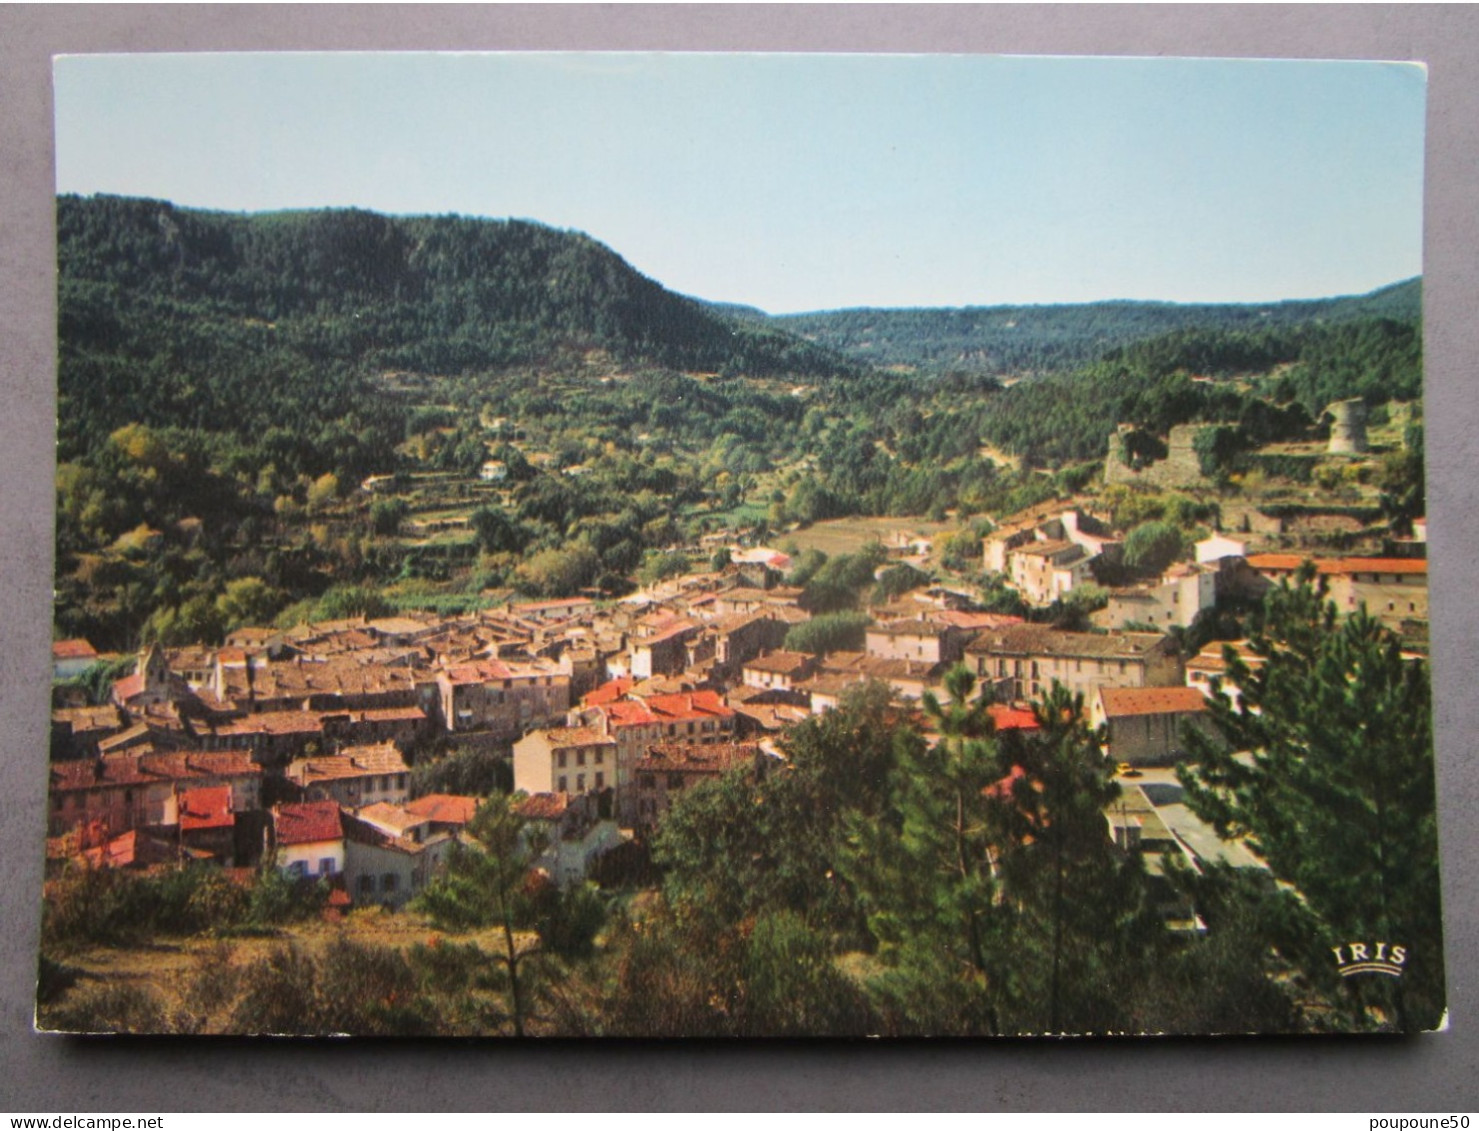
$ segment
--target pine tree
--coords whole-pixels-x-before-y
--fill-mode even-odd
[[[1335,960],[1328,948],[1359,941],[1405,946],[1407,958],[1400,980],[1367,974],[1341,982],[1355,1025],[1414,1030],[1436,1025],[1443,1008],[1442,940],[1429,673],[1426,663],[1403,655],[1399,639],[1363,610],[1341,620],[1308,565],[1293,584],[1272,589],[1250,624],[1250,648],[1257,661],[1247,661],[1227,648],[1227,681],[1240,691],[1239,703],[1222,693],[1211,704],[1213,718],[1231,741],[1226,751],[1188,734],[1195,761],[1181,771],[1189,803],[1225,837],[1245,836],[1278,878],[1293,886],[1314,920],[1307,961],[1323,964],[1306,972],[1313,980],[1333,986]]]
[[[1104,815],[1120,792],[1100,734],[1084,721],[1082,698],[1057,683],[1034,708],[1038,730],[1010,733],[1004,744],[1014,772],[994,792],[1000,847],[1000,872],[1005,903],[1013,910],[1013,951],[1018,955],[1011,995],[1016,1028],[1034,1031],[1081,1033],[1126,1028],[1137,972],[1165,940],[1164,926],[1149,904],[1144,869],[1137,857],[1113,846]]]
[[[1000,1028],[995,999],[1005,972],[987,790],[1005,775],[989,717],[980,701],[972,701],[974,678],[962,665],[946,674],[947,704],[927,694],[923,709],[942,737],[932,748],[903,732],[897,747],[891,812],[882,819],[852,819],[841,868],[858,893],[887,972],[872,985],[881,1008],[906,1032],[995,1034]]]
[[[539,919],[538,885],[531,880],[531,865],[542,849],[541,841],[514,809],[520,794],[512,798],[492,798],[481,806],[466,829],[473,843],[457,845],[443,875],[419,896],[415,906],[443,930],[462,932],[494,927],[501,932],[502,950],[491,957],[502,967],[507,977],[511,1023],[515,1036],[524,1036],[531,1005],[531,977],[546,947],[533,930]]]

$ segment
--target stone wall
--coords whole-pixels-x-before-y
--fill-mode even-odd
[[[1167,458],[1146,465],[1138,469],[1126,466],[1120,458],[1120,435],[1130,427],[1122,424],[1110,439],[1110,450],[1105,462],[1105,477],[1107,483],[1133,484],[1138,483],[1164,488],[1204,486],[1209,482],[1201,473],[1199,461],[1193,446],[1197,435],[1206,425],[1177,425],[1172,427],[1166,439]]]

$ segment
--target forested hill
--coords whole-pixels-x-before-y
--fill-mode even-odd
[[[1134,342],[1186,330],[1252,333],[1375,317],[1414,323],[1421,314],[1421,279],[1415,278],[1360,296],[1263,304],[1181,304],[1150,302],[1105,302],[1092,304],[909,309],[856,309],[772,317],[770,323],[871,365],[907,367],[928,373],[955,371],[996,375],[1016,375],[1068,370],[1085,365]]]
[[[454,374],[514,364],[544,364],[561,355],[603,349],[620,362],[698,370],[822,376],[852,369],[844,359],[771,326],[729,319],[640,275],[614,252],[587,236],[526,222],[440,217],[389,217],[353,209],[244,215],[192,210],[146,199],[63,196],[56,205],[63,351],[119,357],[173,371],[219,365],[235,352],[292,354],[319,367],[336,363]],[[203,414],[222,407],[198,401],[211,375],[201,372],[192,390]],[[63,393],[71,372],[64,352]]]

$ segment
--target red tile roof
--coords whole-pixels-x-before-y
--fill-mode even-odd
[[[179,822],[181,830],[230,827],[234,824],[234,816],[231,810],[231,788],[227,786],[199,787],[183,791],[179,796]]]
[[[621,677],[602,684],[584,696],[581,701],[584,706],[595,706],[617,701],[625,697],[635,684],[635,680],[629,677]]]
[[[600,708],[612,726],[616,727],[625,726],[648,725],[659,721],[658,717],[646,707],[645,703],[628,700],[621,700],[604,705]]]
[[[714,691],[695,691],[675,694],[653,695],[645,699],[646,706],[659,721],[685,721],[711,717],[732,718],[734,714],[733,710],[725,705],[720,694]]]
[[[972,612],[957,610],[942,610],[931,614],[932,618],[953,627],[965,630],[979,630],[997,628],[1008,625],[1024,623],[1023,617],[987,612]]]
[[[988,705],[987,711],[992,720],[997,731],[1018,730],[1039,730],[1040,725],[1034,712],[1029,709],[1016,708],[1001,704]]]
[[[276,842],[280,845],[292,845],[337,840],[343,837],[339,804],[331,800],[279,805],[272,810]]]
[[[511,615],[521,615],[563,608],[580,609],[594,604],[590,598],[577,597],[571,598],[514,604],[508,606]]]
[[[1082,548],[1075,543],[1064,540],[1048,540],[1044,541],[1035,541],[1027,544],[1015,551],[1018,555],[1050,557],[1068,551],[1077,549],[1082,553]]]
[[[436,823],[462,825],[471,820],[481,802],[477,797],[444,794],[430,794],[407,803],[404,807],[408,812]]]
[[[323,730],[323,723],[319,715],[302,711],[287,710],[256,713],[221,724],[216,728],[215,734],[225,736],[311,734],[320,734]]]
[[[1104,687],[1098,692],[1107,718],[1116,718],[1152,715],[1206,712],[1208,702],[1198,689],[1188,687],[1112,688]]]
[[[1061,631],[1049,625],[1028,623],[1006,626],[999,630],[988,630],[977,635],[966,647],[966,653],[974,655],[1038,655],[1139,660],[1159,651],[1170,651],[1170,638],[1160,633],[1119,632],[1100,634]]]
[[[1026,772],[1020,765],[1013,765],[1009,773],[1004,777],[982,789],[982,795],[998,799],[1005,799],[1010,797],[1016,782],[1026,777]]]
[[[359,719],[365,722],[425,721],[427,717],[424,711],[419,706],[368,709],[361,712],[351,713],[351,720],[357,714]]]
[[[1313,561],[1319,574],[1332,575],[1343,575],[1355,573],[1381,573],[1410,575],[1427,574],[1427,562],[1422,559],[1392,558],[1370,558],[1352,557],[1335,559],[1310,558],[1304,555],[1269,553],[1249,556],[1245,561],[1256,570],[1274,572],[1294,572],[1307,560]]]
[[[74,734],[102,730],[113,731],[123,727],[123,717],[116,706],[110,703],[99,706],[89,706],[54,709],[51,716],[53,724],[68,726]]]
[[[138,857],[138,852],[141,842],[136,830],[131,830],[114,838],[99,846],[83,850],[78,854],[92,868],[120,868],[132,866]]]
[[[261,767],[252,762],[250,753],[245,751],[215,752],[167,752],[129,753],[96,758],[53,763],[51,770],[51,788],[54,792],[152,784],[178,780],[203,779],[261,778]]]
[[[782,651],[775,651],[748,661],[743,665],[744,669],[763,673],[792,674],[811,668],[816,659],[809,653]]]
[[[691,622],[684,622],[654,635],[633,641],[633,648],[647,648],[683,639],[699,631],[699,626]]]
[[[513,672],[507,665],[497,660],[483,660],[471,663],[457,665],[446,669],[445,676],[448,682],[455,684],[472,684],[512,678]]]
[[[596,745],[612,745],[615,741],[595,727],[555,727],[544,729],[542,733],[552,749],[566,749]]]
[[[702,745],[673,743],[649,745],[645,756],[637,760],[636,769],[640,771],[665,773],[670,772],[717,776],[737,767],[751,764],[760,750],[759,745],[732,743]]]
[[[533,794],[518,804],[516,811],[519,816],[529,820],[540,820],[553,821],[563,817],[569,806],[569,794],[542,792]]]
[[[145,689],[145,679],[143,673],[137,673],[115,680],[112,686],[112,694],[114,699],[120,702],[126,702],[133,697],[142,693]]]
[[[87,640],[78,638],[54,642],[52,650],[54,659],[58,660],[69,659],[95,659],[98,654],[94,648]]]
[[[346,747],[336,756],[316,756],[291,762],[284,773],[287,778],[304,787],[320,782],[369,776],[407,773],[409,768],[399,750],[391,742],[377,745]]]

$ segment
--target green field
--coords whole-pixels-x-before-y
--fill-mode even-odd
[[[922,517],[872,517],[826,520],[786,535],[778,541],[794,544],[802,550],[817,549],[831,556],[854,553],[867,543],[876,540],[886,540],[890,534],[903,531],[939,539],[942,534],[947,538],[960,530],[959,522],[932,522]]]

